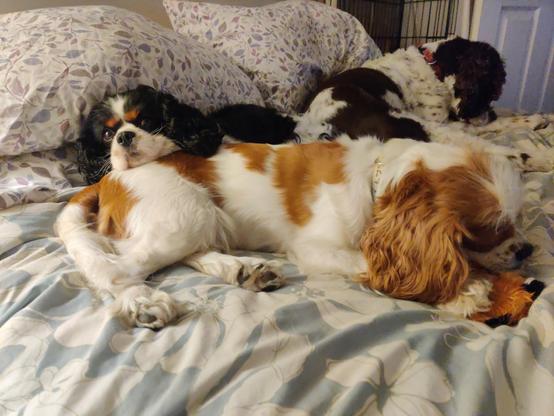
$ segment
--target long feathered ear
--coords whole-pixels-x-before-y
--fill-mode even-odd
[[[489,45],[481,42],[476,42],[469,47],[458,59],[458,67],[456,73],[456,79],[454,87],[456,92],[456,96],[461,99],[458,110],[460,117],[466,119],[478,116],[487,110],[490,106],[491,102],[496,100],[500,97],[506,78],[506,74],[503,61],[497,51]]]
[[[461,246],[464,233],[463,227],[459,224],[455,214],[442,203],[441,196],[433,188],[429,175],[429,171],[423,168],[419,168],[407,174],[397,185],[388,188],[384,195],[379,198],[374,207],[374,221],[367,229],[361,240],[361,248],[368,262],[368,272],[361,280],[367,286],[397,298],[414,300],[431,304],[442,303],[454,298],[469,275],[469,265],[461,250]]]
[[[103,102],[94,105],[89,114],[82,124],[76,144],[78,167],[79,171],[88,185],[98,182],[103,176],[111,171],[111,166],[109,158],[110,152],[109,145],[104,142],[102,136],[104,123],[103,122],[111,116],[110,111],[106,109]]]
[[[222,142],[223,134],[217,123],[202,114],[199,110],[184,104],[178,102],[175,98],[168,94],[162,94],[161,100],[164,122],[164,134],[171,139],[183,150],[191,154],[199,156],[208,157],[216,153]]]

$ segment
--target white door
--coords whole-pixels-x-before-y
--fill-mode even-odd
[[[476,0],[472,23],[471,38],[484,41],[495,46],[504,58],[506,65],[507,81],[504,87],[502,96],[496,105],[519,111],[534,112],[554,112],[554,0],[530,0],[526,1],[504,0]]]

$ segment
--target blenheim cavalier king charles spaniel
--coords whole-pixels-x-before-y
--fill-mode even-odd
[[[344,135],[335,141],[304,144],[226,144],[210,159],[187,154],[171,141],[161,146],[156,138],[145,135],[132,146],[129,140],[111,140],[111,162],[116,169],[73,197],[60,215],[55,226],[68,251],[91,286],[114,295],[113,313],[132,325],[159,329],[185,313],[186,309],[166,293],[143,284],[147,276],[161,268],[181,260],[198,271],[223,278],[225,282],[255,291],[276,289],[284,283],[278,263],[260,258],[226,254],[231,249],[282,251],[306,274],[329,273],[352,276],[373,289],[400,298],[435,304],[462,317],[474,317],[492,307],[488,296],[492,286],[490,273],[514,269],[533,251],[514,226],[522,202],[520,174],[509,157],[497,147],[485,146],[479,141],[467,146],[420,142],[406,139],[382,142],[372,136],[353,141]],[[143,165],[145,153],[155,161]],[[117,136],[125,134],[125,128],[118,129]]]

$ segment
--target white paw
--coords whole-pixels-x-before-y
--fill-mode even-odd
[[[549,172],[554,170],[554,148],[548,148],[546,149],[536,150],[529,152],[521,151],[514,151],[506,156],[515,164],[516,168],[524,172]]]
[[[242,288],[254,291],[271,291],[279,288],[285,284],[285,278],[282,276],[278,262],[272,261],[267,261],[254,265],[244,264],[237,270],[236,279],[237,284]]]
[[[533,130],[537,130],[545,128],[549,125],[550,121],[542,115],[538,114],[533,114],[526,116],[522,116],[521,121],[524,126]]]
[[[127,325],[132,326],[156,329],[162,328],[187,312],[184,305],[178,303],[167,293],[144,286],[136,286],[128,289],[119,296],[114,303],[113,308],[114,314],[122,319]]]

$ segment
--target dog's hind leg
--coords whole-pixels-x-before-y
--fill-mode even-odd
[[[185,259],[185,264],[201,272],[211,275],[223,278],[226,283],[232,284],[253,291],[268,291],[276,289],[280,287],[284,284],[285,280],[280,271],[280,262],[273,260],[266,260],[261,258],[241,256],[234,256],[213,251],[204,253],[196,254]]]

